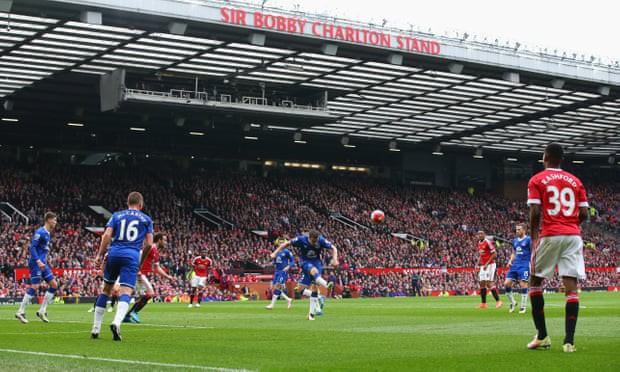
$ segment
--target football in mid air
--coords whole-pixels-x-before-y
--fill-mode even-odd
[[[377,224],[383,223],[385,219],[385,215],[383,211],[379,210],[374,210],[370,215],[372,223]]]

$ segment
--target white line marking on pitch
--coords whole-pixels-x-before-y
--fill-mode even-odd
[[[91,357],[80,355],[62,354],[39,352],[5,349],[0,349],[0,352],[20,354],[65,358],[71,359],[100,361],[131,364],[157,366],[162,367],[185,368],[227,372],[253,372],[252,370],[238,369],[223,368],[182,364],[168,363],[150,362],[146,361],[130,360],[95,357]]]
[[[52,331],[48,332],[28,332],[28,335],[39,335],[58,334],[82,334],[86,332],[87,331]],[[26,334],[24,332],[20,332],[8,333],[2,332],[2,335],[22,335]]]
[[[151,323],[141,323],[138,325],[136,324],[131,326],[143,327],[141,326],[148,327],[175,328],[176,329],[213,329],[216,327],[210,326],[202,326],[180,325],[171,325]],[[86,324],[92,324],[92,322],[76,321],[68,321],[70,320],[59,321],[51,320],[50,323],[63,323]],[[0,318],[0,320],[11,320],[13,319],[7,318]],[[130,324],[132,323],[127,323]]]

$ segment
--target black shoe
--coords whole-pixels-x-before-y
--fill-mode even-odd
[[[98,339],[99,337],[99,333],[92,332],[91,334],[91,338],[94,339]]]
[[[113,340],[116,341],[121,341],[122,339],[120,334],[120,330],[118,326],[114,324],[112,324],[111,323],[110,328],[113,334]]]

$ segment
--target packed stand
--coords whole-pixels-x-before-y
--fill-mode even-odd
[[[268,255],[275,247],[272,242],[250,231],[261,230],[294,236],[315,227],[339,248],[341,267],[339,281],[341,285],[355,284],[368,296],[410,292],[411,284],[405,275],[387,274],[376,277],[354,272],[359,268],[433,268],[423,278],[428,290],[449,290],[464,294],[477,287],[476,273],[436,275],[446,268],[474,268],[478,257],[475,232],[482,228],[498,242],[498,267],[504,267],[510,254],[515,223],[527,221],[526,207],[520,202],[510,201],[491,194],[471,195],[464,191],[402,186],[374,179],[318,176],[314,177],[285,175],[268,178],[210,168],[202,172],[110,167],[86,167],[49,165],[24,169],[8,165],[0,171],[2,197],[33,217],[29,226],[16,217],[10,224],[3,220],[0,242],[3,293],[20,296],[27,285],[25,280],[15,283],[12,279],[14,267],[27,267],[28,249],[33,228],[38,225],[45,210],[52,209],[59,213],[59,225],[52,238],[51,267],[93,269],[91,261],[99,245],[99,238],[83,228],[87,226],[104,226],[105,219],[87,211],[86,204],[97,203],[112,211],[124,209],[128,190],[139,190],[144,194],[146,203],[144,211],[153,218],[155,229],[168,233],[168,245],[161,255],[162,266],[176,277],[172,283],[156,280],[162,299],[179,299],[189,291],[187,275],[191,269],[190,261],[206,246],[217,269],[223,272],[218,281],[232,282],[241,264],[249,262],[258,267],[270,267],[271,261]],[[618,266],[617,240],[588,230],[583,236],[586,243],[585,258],[588,266],[612,268]],[[62,294],[95,295],[100,283],[85,271],[81,274],[65,274],[60,280]],[[193,210],[200,207],[208,209],[234,224],[233,228],[213,227],[193,214]],[[591,274],[584,285],[617,283],[616,273],[596,273]],[[378,226],[369,223],[369,211],[379,208],[387,213],[386,223]],[[331,213],[340,213],[364,226],[352,229],[329,217]],[[412,242],[392,236],[391,232],[406,233],[416,237]],[[592,200],[596,203],[608,190],[594,188]],[[614,210],[616,204],[604,204],[599,210]],[[229,298],[224,288],[213,298]]]

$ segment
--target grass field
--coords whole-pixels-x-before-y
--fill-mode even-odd
[[[577,354],[562,353],[564,296],[560,294],[549,294],[545,296],[548,329],[553,343],[550,350],[528,351],[525,346],[535,334],[530,314],[509,314],[507,309],[475,309],[479,297],[389,298],[370,299],[328,300],[323,315],[315,321],[305,321],[308,300],[295,301],[289,311],[282,300],[273,311],[263,310],[264,302],[207,303],[200,309],[188,309],[184,304],[149,304],[141,314],[142,324],[124,324],[122,328],[123,342],[114,342],[107,326],[113,315],[107,313],[104,322],[106,326],[99,340],[90,339],[92,314],[86,312],[90,305],[51,305],[48,309],[50,324],[44,324],[35,316],[38,306],[30,305],[26,311],[30,324],[23,325],[14,318],[16,306],[0,306],[0,370],[14,371],[31,370],[181,370],[200,369],[230,371],[237,370],[267,371],[316,370],[324,371],[357,370],[387,371],[438,370],[472,371],[479,370],[554,371],[620,371],[620,293],[580,293],[581,306],[576,338]]]

